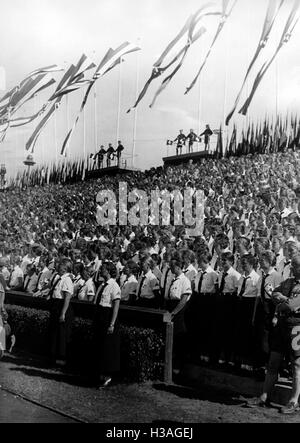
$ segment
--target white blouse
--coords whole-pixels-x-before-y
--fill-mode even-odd
[[[104,307],[109,307],[110,309],[113,305],[113,302],[121,298],[121,291],[119,286],[115,280],[113,279],[109,279],[106,284],[106,286],[103,291],[101,297],[99,304],[100,305]],[[100,286],[99,291],[101,291],[101,287]],[[96,298],[97,300],[97,295]]]

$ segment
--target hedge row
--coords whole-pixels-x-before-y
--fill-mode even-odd
[[[125,380],[139,382],[150,380],[162,379],[163,371],[164,342],[162,331],[157,331],[129,326],[120,325],[121,337],[121,375]],[[45,310],[40,310],[8,304],[6,308],[9,315],[9,321],[17,338],[17,347],[25,351],[42,356],[47,356],[48,350],[49,312]],[[74,322],[73,329],[72,338],[70,346],[70,361],[75,367],[79,367],[88,373],[92,364],[93,348],[92,350],[93,336],[92,320],[76,317]]]

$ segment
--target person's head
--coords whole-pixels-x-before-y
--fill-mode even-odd
[[[190,129],[190,133],[193,133],[195,131],[192,129]]]
[[[259,257],[259,261],[260,265],[264,272],[268,272],[273,265],[274,267],[275,261],[275,257],[273,252],[269,250],[265,250],[267,251],[262,252],[260,256]]]
[[[291,268],[293,275],[296,278],[294,279],[300,280],[300,255],[297,255],[293,257],[291,264]]]
[[[154,262],[153,261],[150,257],[145,257],[141,260],[140,264],[141,270],[144,274],[146,274],[150,271],[149,270],[153,269]]]
[[[241,257],[241,264],[243,271],[246,275],[249,275],[254,268],[255,262],[255,260],[252,254],[247,254]]]
[[[179,134],[183,134],[183,130],[181,128],[179,132],[181,133]]]
[[[182,256],[183,261],[185,266],[188,267],[190,264],[195,262],[195,255],[192,251],[188,249],[184,249],[181,254]]]
[[[284,255],[287,260],[291,260],[294,256],[298,255],[299,251],[296,243],[292,241],[289,241],[284,243],[283,252]]]
[[[22,262],[22,258],[18,255],[14,255],[11,260],[12,267],[13,266],[20,266],[20,265]]]
[[[93,273],[94,271],[92,266],[86,266],[88,267],[83,267],[80,273],[81,277],[86,281],[90,279],[93,275]]]
[[[35,265],[31,264],[28,264],[26,267],[26,272],[28,276],[32,276],[36,271],[36,269]]]
[[[250,241],[248,238],[244,237],[239,237],[236,244],[237,250],[238,253],[242,255],[248,253],[250,246]]]
[[[81,275],[79,276],[82,276],[83,275],[84,267],[83,263],[79,262],[78,262],[74,264],[74,270],[73,272],[75,276]]]
[[[219,257],[223,251],[229,247],[229,240],[227,236],[222,234],[220,234],[217,238],[215,242],[215,247],[216,253],[217,253]]]
[[[226,272],[233,266],[234,262],[234,255],[230,252],[226,252],[221,254],[221,266],[223,270],[224,271]]]
[[[73,268],[73,264],[72,264],[71,260],[65,258],[65,259],[60,260],[57,264],[57,270],[59,275],[61,276],[68,273],[71,273]]]
[[[177,252],[171,257],[170,266],[171,271],[174,275],[178,276],[182,273],[183,265],[184,267],[184,262],[182,256],[180,252]]]
[[[281,248],[282,248],[283,242],[282,238],[278,237],[273,237],[272,240],[272,251],[276,254],[278,254]]]
[[[127,277],[130,277],[132,275],[137,276],[138,274],[138,265],[132,260],[128,260],[124,267],[123,272]]]
[[[208,123],[206,126],[206,129],[210,129],[210,127]]]
[[[269,250],[270,246],[268,238],[264,237],[260,237],[256,239],[254,245],[255,253],[258,257],[259,256],[266,250]]]
[[[119,139],[118,144],[118,145],[122,145],[120,144],[122,143]]]
[[[288,225],[286,225],[283,229],[283,237],[287,240],[291,237],[293,237],[295,233],[295,229],[294,226]]]
[[[154,267],[159,266],[161,262],[161,257],[157,254],[152,254],[151,257],[154,263]]]
[[[7,259],[5,257],[1,257],[0,260],[0,272],[2,272],[3,268],[5,268],[7,265]]]
[[[104,262],[102,266],[101,267],[101,271],[100,273],[103,278],[107,281],[112,278],[113,279],[115,279],[117,276],[117,269],[115,265],[111,262]]]
[[[198,257],[197,255],[198,261],[198,265],[200,269],[204,271],[206,269],[207,269],[211,262],[212,258],[211,254],[208,252],[199,252]]]

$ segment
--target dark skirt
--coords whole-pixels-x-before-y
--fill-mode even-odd
[[[187,303],[178,314],[176,314],[173,320],[174,324],[174,337],[181,334],[185,334],[187,332],[185,318],[185,314],[187,306]],[[180,301],[176,300],[168,300],[167,302],[166,300],[165,308],[170,312],[171,312],[176,308]]]
[[[56,359],[67,360],[67,349],[71,339],[73,322],[74,318],[73,309],[70,304],[65,316],[65,322],[61,323],[59,320],[64,304],[64,300],[58,299],[52,299],[50,302],[50,351],[52,359]]]
[[[103,375],[112,375],[112,374],[120,371],[120,337],[118,320],[116,321],[113,334],[106,334],[112,318],[113,308],[98,306],[96,309],[96,313],[94,321],[95,347],[94,345],[96,370]]]
[[[173,320],[174,324],[174,330],[173,334],[174,338],[173,347],[173,364],[175,368],[181,369],[186,359],[187,354],[188,350],[187,345],[187,336],[186,332],[187,332],[185,320],[185,312],[187,307],[187,303],[180,312],[176,314]],[[171,313],[177,306],[180,300],[167,300],[165,306],[165,308]]]

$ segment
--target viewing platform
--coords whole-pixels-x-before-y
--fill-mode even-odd
[[[94,169],[86,172],[86,180],[100,178],[104,176],[111,176],[113,177],[119,174],[122,175],[130,173],[138,170],[138,169],[127,167],[126,168],[122,167],[114,166],[110,166],[112,167],[105,167],[98,169]]]
[[[206,151],[202,150],[204,151],[199,151],[191,153],[179,155],[170,156],[166,157],[163,158],[164,166],[169,166],[182,164],[187,163],[191,160],[196,163],[197,162],[202,159],[212,158],[214,154],[214,153]]]

